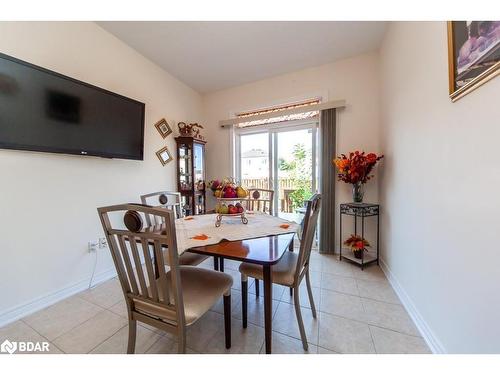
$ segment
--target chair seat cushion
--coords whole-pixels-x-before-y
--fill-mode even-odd
[[[191,266],[179,266],[184,307],[186,325],[192,324],[205,314],[222,296],[230,294],[231,287],[233,283],[232,277],[224,273]],[[134,299],[134,305],[136,310],[141,313],[155,318],[159,318],[168,321],[176,321],[176,315],[175,310],[142,300],[138,299]],[[163,285],[167,285],[169,291],[170,303],[174,305],[174,298],[171,283],[171,271],[166,272],[166,281],[159,281],[164,279],[158,279],[157,282],[160,300],[163,302],[163,293],[161,292]]]
[[[278,284],[286,286],[293,286],[294,279],[298,257],[298,253],[291,252],[287,251],[282,257],[279,262],[271,267],[272,278],[272,282]],[[263,266],[249,263],[241,263],[239,270],[241,274],[261,280],[263,279]]]
[[[193,323],[206,313],[224,294],[229,295],[233,281],[230,275],[224,273],[191,266],[179,266],[184,306],[186,323],[188,325]],[[167,283],[170,293],[171,302],[173,305],[174,301],[171,285],[171,271],[166,273],[167,279]]]

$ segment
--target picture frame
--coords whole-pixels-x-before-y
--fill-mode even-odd
[[[169,125],[165,119],[166,118],[163,118],[160,120],[154,125],[157,130],[164,139],[170,134],[172,133],[172,130]]]
[[[500,21],[448,21],[447,25],[448,43],[449,92],[452,102],[456,101],[495,77],[500,74]]]
[[[162,164],[163,167],[174,159],[166,146],[164,147],[156,152],[156,154],[158,158]]]

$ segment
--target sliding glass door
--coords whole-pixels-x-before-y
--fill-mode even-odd
[[[292,220],[299,220],[304,200],[308,199],[316,189],[317,183],[317,159],[316,155],[317,133],[317,121],[297,124],[293,126],[285,126],[281,125],[267,128],[239,129],[235,130],[235,172],[237,177],[241,182],[243,186],[255,188],[271,189],[275,191],[274,200],[274,214]]]

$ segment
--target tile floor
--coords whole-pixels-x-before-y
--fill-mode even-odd
[[[311,278],[315,303],[318,313],[317,319],[313,319],[309,305],[304,280],[300,294],[303,318],[309,345],[309,353],[430,353],[429,349],[378,266],[374,265],[362,270],[346,261],[340,262],[337,256],[321,255],[313,251],[311,258]],[[0,329],[0,342],[6,339],[13,341],[50,341],[50,353],[125,353],[128,333],[125,305],[118,279],[112,279],[91,289],[69,298]],[[237,262],[226,260],[224,269],[234,277],[232,296],[232,349],[226,350],[224,346],[224,337],[222,301],[217,304],[201,319],[188,329],[187,341],[188,353],[262,353],[264,349],[263,299],[254,295],[253,281],[249,287],[248,314],[248,329],[242,329],[240,281]],[[302,347],[292,299],[285,287],[273,286],[273,353],[305,354]],[[137,333],[136,353],[176,353],[177,345],[173,336],[149,326],[140,324]],[[201,267],[212,268],[212,260],[208,259]]]

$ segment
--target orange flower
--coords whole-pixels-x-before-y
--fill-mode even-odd
[[[343,159],[337,158],[338,159],[334,159],[334,163],[340,172],[344,172],[347,167],[349,166],[349,162],[347,159]]]

